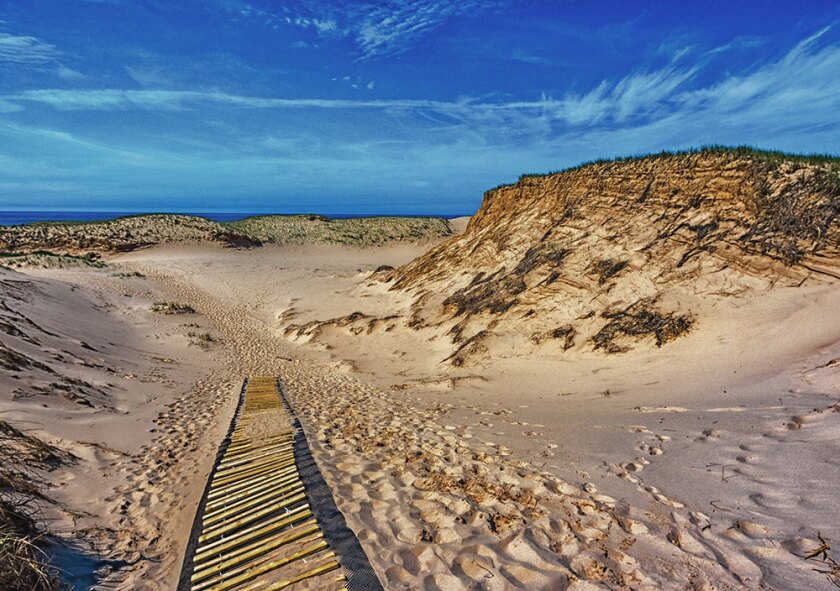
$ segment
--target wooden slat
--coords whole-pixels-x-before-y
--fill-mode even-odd
[[[319,541],[313,545],[291,555],[278,560],[265,563],[247,572],[229,579],[218,585],[211,588],[211,591],[225,591],[232,588],[278,569],[302,558],[305,558],[328,547],[325,541]],[[329,558],[335,555],[331,552],[327,552],[323,558]]]
[[[288,486],[279,488],[254,497],[243,499],[236,503],[224,507],[212,513],[204,516],[203,523],[208,524],[223,519],[226,513],[233,511],[242,512],[255,506],[266,503],[278,501],[282,501],[287,498],[304,490],[304,485],[299,481]]]
[[[252,551],[271,551],[276,548],[311,535],[323,535],[314,519],[310,519],[291,529],[286,529],[280,534],[241,547],[227,554],[220,555],[215,558],[206,561],[196,568],[192,576],[193,581],[201,580],[220,570],[237,563],[240,558],[250,557]]]
[[[339,563],[335,560],[331,560],[325,564],[314,568],[289,579],[265,586],[266,585],[255,586],[244,589],[241,591],[279,591],[299,582],[311,578],[334,571],[339,568]]]
[[[253,486],[257,486],[264,480],[282,477],[292,474],[297,474],[297,466],[294,464],[273,473],[261,473],[228,485],[212,488],[207,498],[214,500]]]
[[[215,512],[219,508],[233,503],[244,497],[261,492],[268,489],[280,486],[287,486],[290,482],[299,479],[296,470],[285,474],[276,475],[269,478],[263,479],[259,484],[232,492],[226,495],[221,496],[216,501],[208,502],[205,506],[205,511]]]
[[[240,511],[235,509],[224,511],[221,515],[222,524],[214,526],[205,526],[204,531],[209,533],[211,531],[225,533],[249,523],[260,520],[264,517],[305,501],[306,497],[305,493],[299,491],[294,494],[270,503],[267,507],[257,507],[247,511]],[[217,532],[211,535],[219,535]],[[207,533],[209,537],[211,534]]]
[[[270,521],[261,523],[234,534],[228,537],[200,547],[197,551],[195,560],[198,561],[243,544],[288,527],[312,516],[312,512],[307,504],[294,509],[290,513],[277,516]]]
[[[312,514],[298,470],[294,451],[296,435],[272,377],[252,377],[247,382],[231,434],[212,475],[201,519],[203,529],[198,538],[198,546],[192,559],[191,591],[279,591],[304,580],[317,578],[317,587],[334,590],[346,579],[328,574],[340,567]]]
[[[289,461],[294,464],[294,452],[286,452],[281,454],[274,454],[263,458],[259,461],[232,468],[218,473],[214,479],[214,483],[224,483],[229,482],[231,478],[240,478],[245,475],[253,473],[260,469],[284,462],[288,465]]]
[[[299,538],[267,551],[260,549],[253,550],[248,557],[242,557],[223,562],[224,567],[211,577],[195,583],[192,591],[203,591],[207,588],[212,587],[238,576],[251,572],[267,564],[276,562],[285,557],[294,555],[301,550],[323,541],[323,534],[319,531],[314,534]],[[296,557],[289,564],[291,569],[291,564],[302,557]],[[326,549],[326,545],[319,549]],[[317,550],[311,554],[317,554]]]

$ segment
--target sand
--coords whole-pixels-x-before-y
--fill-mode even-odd
[[[275,247],[239,251],[212,245],[165,246],[109,257],[107,268],[3,270],[3,281],[33,280],[42,294],[12,305],[56,337],[40,336],[28,353],[46,362],[57,349],[101,365],[59,364],[61,374],[82,376],[92,385],[93,408],[66,400],[4,396],[1,410],[8,419],[30,421],[38,434],[73,451],[80,459],[52,474],[58,527],[67,537],[95,544],[95,556],[104,563],[99,589],[173,589],[189,528],[219,441],[230,420],[241,378],[249,374],[279,375],[288,398],[302,420],[315,457],[343,513],[387,589],[833,589],[832,583],[801,556],[818,545],[817,534],[840,540],[840,519],[834,498],[840,486],[840,362],[840,326],[832,320],[840,302],[836,283],[824,282],[701,303],[701,329],[660,349],[650,345],[620,356],[581,351],[568,355],[521,356],[505,342],[490,343],[490,360],[456,370],[440,362],[449,348],[389,317],[409,308],[407,297],[367,278],[375,268],[408,262],[429,246],[403,244],[365,249],[331,246]],[[372,317],[364,332],[355,324],[318,324],[307,335],[286,329],[356,312]],[[3,373],[3,392],[31,388],[49,379],[29,368],[14,379]],[[163,316],[150,310],[157,300],[189,304],[197,314]],[[82,568],[86,563],[68,552],[64,562]],[[141,272],[145,277],[115,277],[116,272]]]
[[[44,517],[63,542],[48,549],[72,585],[85,589],[98,576],[119,571],[113,579],[149,577],[151,589],[169,589],[183,551],[182,539],[188,532],[224,426],[217,422],[220,414],[232,412],[239,384],[216,371],[207,372],[216,353],[189,344],[184,323],[199,324],[201,319],[153,314],[144,279],[115,278],[110,270],[91,269],[87,272],[31,269],[25,274],[0,269],[0,288],[11,322],[24,330],[20,335],[2,334],[4,344],[43,366],[8,368],[0,376],[2,418],[71,453],[76,458],[41,476],[50,486],[46,493],[55,503],[43,506]]]

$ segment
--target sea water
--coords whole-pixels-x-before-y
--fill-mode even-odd
[[[129,215],[142,215],[162,212],[101,211],[0,211],[0,226],[19,225],[38,222],[78,222],[107,220]],[[227,222],[255,216],[274,215],[270,213],[258,212],[166,212],[181,215],[195,215],[219,222]],[[333,219],[345,219],[365,217],[377,217],[381,215],[404,217],[439,217],[449,219],[460,216],[430,214],[422,216],[413,214],[409,215],[392,213],[384,214],[329,213],[327,214],[317,214]]]

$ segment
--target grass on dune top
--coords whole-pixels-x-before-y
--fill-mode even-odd
[[[656,152],[596,159],[558,170],[545,172],[525,173],[519,176],[519,180],[531,178],[538,178],[576,171],[587,167],[608,164],[672,158],[700,155],[725,155],[763,162],[771,166],[777,166],[786,162],[804,165],[827,165],[836,170],[840,171],[840,155],[824,153],[796,153],[764,149],[746,145],[739,146],[710,145],[702,147],[679,150],[664,150]],[[516,183],[506,183],[496,186],[495,189],[511,186]]]
[[[136,214],[106,220],[45,222],[0,227],[0,243],[7,243],[7,250],[33,248],[58,248],[70,243],[77,243],[78,248],[100,248],[106,244],[121,246],[185,240],[205,240],[234,242],[254,246],[262,243],[279,244],[308,244],[327,243],[360,246],[374,246],[393,241],[420,242],[450,236],[453,230],[446,219],[434,217],[410,217],[386,216],[334,219],[315,214],[263,215],[220,223],[198,215],[174,214]]]
[[[49,220],[37,221],[19,225],[23,227],[28,226],[66,226],[70,227],[79,226],[102,225],[133,220],[141,220],[147,218],[156,218],[173,220],[178,219],[186,219],[198,222],[207,223],[218,223],[206,218],[198,215],[177,213],[153,212],[148,213],[128,214],[119,216],[112,218],[84,220]]]

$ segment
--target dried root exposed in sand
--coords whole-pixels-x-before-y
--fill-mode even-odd
[[[680,315],[673,313],[665,313],[655,307],[655,300],[645,299],[637,302],[624,310],[603,312],[602,316],[610,321],[592,338],[595,349],[602,349],[609,353],[619,353],[625,351],[627,347],[623,347],[615,341],[622,335],[637,339],[649,336],[654,336],[657,348],[687,332],[691,329],[694,320],[690,314]]]
[[[831,547],[828,539],[824,538],[820,533],[817,534],[818,546],[806,554],[803,559],[813,561],[819,564],[814,570],[826,576],[829,582],[840,590],[840,564],[831,553]]]

